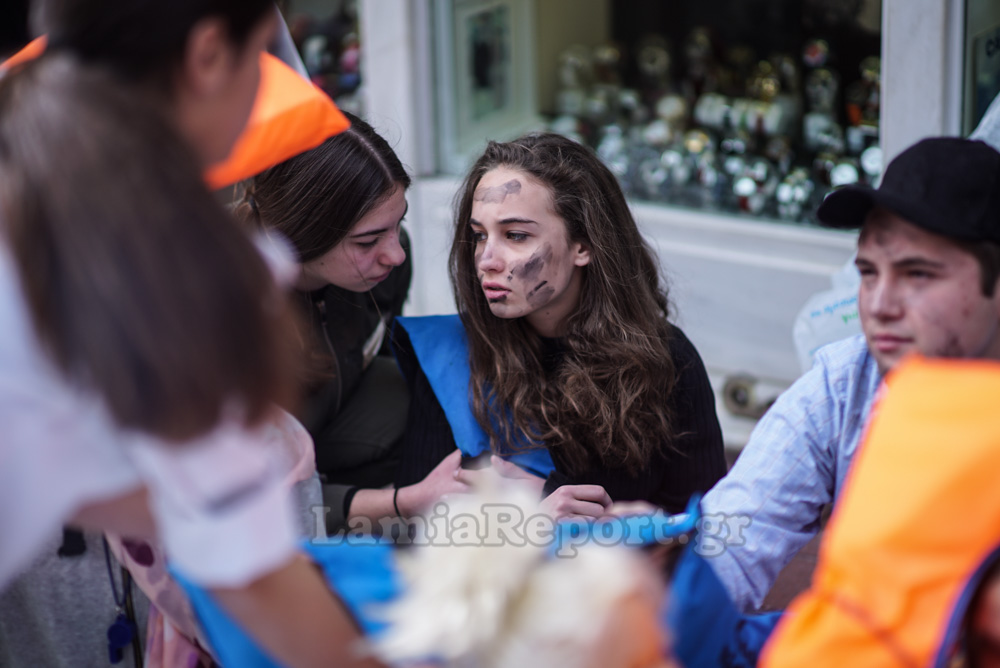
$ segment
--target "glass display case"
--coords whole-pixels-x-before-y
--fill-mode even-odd
[[[440,166],[445,173],[460,173],[485,137],[505,136],[532,127],[546,127],[593,146],[633,199],[794,223],[810,222],[817,205],[831,188],[849,183],[877,181],[882,164],[879,134],[881,87],[881,0],[708,0],[680,3],[643,0],[578,4],[561,13],[552,13],[552,0],[540,0],[529,9],[527,0],[453,0],[438,3],[438,66]],[[575,29],[567,29],[568,11],[590,11]],[[535,96],[524,92],[538,88],[538,105],[531,109]],[[524,65],[537,52],[534,69]]]
[[[641,0],[610,4],[611,40],[590,49],[574,45],[559,55],[559,90],[551,128],[569,133],[594,146],[633,197],[647,201],[794,222],[809,222],[824,193],[841,184],[876,181],[882,165],[879,143],[881,0],[816,1],[804,0],[706,0],[696,3],[669,3]]]

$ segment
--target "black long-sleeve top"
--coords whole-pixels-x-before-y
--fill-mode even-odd
[[[673,393],[674,439],[657,450],[650,464],[635,474],[597,464],[573,474],[557,450],[549,450],[556,468],[545,483],[546,494],[565,484],[595,484],[603,486],[614,501],[645,500],[673,513],[683,511],[691,495],[696,492],[706,492],[726,471],[722,436],[715,409],[714,395],[703,363],[694,346],[679,328],[673,326],[670,338],[670,350],[678,377]],[[420,368],[405,332],[397,328],[394,343],[397,347],[397,358],[410,386],[411,400],[407,429],[396,479],[397,487],[419,482],[445,457],[457,447],[446,417],[425,374]],[[556,339],[545,342],[544,366],[557,365],[564,352]],[[457,388],[452,391],[467,392],[467,387]]]
[[[391,324],[391,319],[401,315],[412,279],[412,264],[409,239],[404,227],[400,229],[400,243],[405,252],[405,261],[391,271],[388,278],[367,292],[357,293],[331,284],[311,292],[297,292],[302,319],[310,328],[313,339],[331,359],[330,377],[308,386],[297,417],[312,436],[317,453],[319,471],[326,472],[325,452],[340,442],[335,430],[336,418],[355,392],[368,365],[365,349],[382,323]],[[390,355],[389,346],[380,344],[379,354]]]

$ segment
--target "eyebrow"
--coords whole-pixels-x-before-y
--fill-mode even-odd
[[[941,269],[945,267],[944,263],[920,257],[909,257],[891,262],[891,267],[904,269],[918,267],[927,267]],[[855,265],[866,264],[874,264],[872,261],[858,255],[855,261]]]
[[[530,219],[514,217],[498,220],[497,224],[501,225],[522,224],[531,224],[538,225],[537,221]],[[469,224],[483,226],[483,223],[470,218]]]
[[[946,264],[940,262],[918,257],[913,257],[911,258],[906,258],[893,262],[893,266],[901,268],[916,267],[923,267],[944,268]]]
[[[408,212],[408,202],[407,205],[402,216],[400,217],[400,221],[396,223],[396,225],[371,230],[356,234],[349,235],[350,240],[370,236],[376,236],[389,231],[399,224]]]

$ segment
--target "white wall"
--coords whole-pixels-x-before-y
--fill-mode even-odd
[[[411,6],[418,4],[405,0],[362,0],[359,4],[359,19],[361,36],[363,81],[361,94],[367,119],[394,148],[401,161],[414,172],[419,172],[420,161],[418,139],[422,134],[416,125],[415,102],[417,94],[428,95],[426,90],[418,91],[414,69],[416,32],[412,29]]]
[[[881,143],[886,163],[910,145],[925,137],[946,134],[958,134],[961,103],[961,42],[964,0],[883,0],[882,65]]]

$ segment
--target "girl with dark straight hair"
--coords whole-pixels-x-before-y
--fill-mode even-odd
[[[50,0],[35,8],[39,29],[50,37],[47,53],[0,76],[0,314],[6,333],[0,340],[0,419],[5,429],[0,454],[0,588],[23,567],[48,536],[65,523],[135,537],[159,537],[177,569],[205,588],[274,656],[287,665],[377,665],[356,661],[351,646],[358,632],[317,571],[299,555],[289,492],[273,469],[265,432],[278,406],[293,403],[296,367],[287,306],[264,259],[202,184],[201,171],[226,157],[246,122],[257,91],[260,53],[272,39],[276,17],[270,0]]]
[[[612,501],[644,500],[679,513],[693,492],[705,492],[725,473],[722,440],[708,377],[697,351],[679,328],[668,321],[668,303],[654,256],[640,234],[618,182],[592,151],[560,135],[538,134],[503,143],[491,142],[468,174],[458,196],[450,268],[459,316],[437,320],[404,319],[400,358],[413,384],[412,395],[425,401],[411,410],[411,426],[397,480],[405,509],[408,487],[458,445],[467,460],[479,453],[493,453],[492,465],[501,475],[525,478],[547,497],[544,507],[557,516],[602,516]],[[448,345],[468,360],[468,376],[458,377],[453,365],[433,366],[435,348]],[[453,395],[467,388],[467,405],[459,412]],[[462,470],[457,479],[468,482],[483,473]],[[470,412],[478,429],[467,429]]]
[[[318,472],[324,477],[323,494],[328,532],[341,531],[354,517],[375,520],[394,514],[392,489],[409,408],[409,394],[388,345],[393,319],[401,314],[413,270],[408,254],[409,243],[401,224],[407,210],[405,195],[411,179],[389,144],[364,120],[345,112],[352,127],[321,144],[250,179],[237,210],[238,217],[280,234],[293,245],[300,267],[295,296],[306,329],[303,338],[309,354],[303,380],[308,391],[300,417],[314,439]],[[428,476],[411,491],[428,503],[445,493],[467,489],[465,485],[443,476]]]

